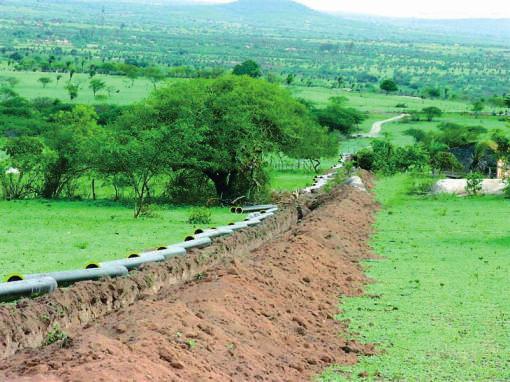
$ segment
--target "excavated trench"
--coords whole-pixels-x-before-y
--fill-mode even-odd
[[[377,205],[370,194],[350,186],[340,186],[327,195],[287,200],[279,213],[258,227],[244,230],[205,249],[191,252],[189,256],[146,266],[124,278],[93,282],[84,282],[35,300],[23,300],[0,308],[0,381],[298,381],[305,380],[332,364],[354,363],[360,354],[372,354],[373,347],[345,340],[346,324],[335,320],[339,295],[359,295],[367,281],[358,262],[372,256],[367,243]],[[52,344],[44,346],[56,324],[67,335]]]

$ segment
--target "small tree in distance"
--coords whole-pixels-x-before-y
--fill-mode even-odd
[[[385,79],[387,80],[382,81],[380,85],[380,89],[384,91],[387,94],[392,93],[398,91],[398,87],[397,83],[393,80],[389,79]]]
[[[46,88],[47,85],[52,82],[51,78],[47,77],[41,77],[38,79],[38,83],[39,82],[42,84],[43,88]]]
[[[68,83],[65,88],[67,91],[69,95],[71,101],[77,98],[78,97],[79,85],[71,83]]]
[[[95,97],[97,93],[105,88],[106,88],[106,86],[105,82],[100,79],[96,78],[94,78],[90,80],[90,82],[89,86],[93,93],[94,97]]]
[[[431,122],[436,117],[440,117],[442,114],[442,110],[437,107],[433,106],[431,106],[423,109],[422,111],[425,115],[427,119],[427,121]]]

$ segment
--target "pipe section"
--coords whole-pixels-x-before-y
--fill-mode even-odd
[[[142,254],[137,257],[130,258],[110,261],[104,262],[97,264],[91,264],[86,267],[88,269],[97,267],[102,268],[109,268],[117,266],[121,266],[126,268],[130,271],[135,270],[145,264],[150,263],[157,262],[161,262],[165,261],[165,257],[160,254],[154,253]]]
[[[267,205],[260,205],[252,206],[242,207],[241,212],[243,213],[247,213],[265,211],[271,209],[277,208],[277,205],[271,204]]]
[[[187,252],[185,248],[181,247],[174,246],[172,247],[160,247],[158,250],[154,251],[146,252],[141,254],[142,256],[153,255],[158,255],[163,256],[166,260],[173,257],[184,256],[185,256]]]
[[[123,266],[116,265],[114,266],[76,270],[35,274],[25,275],[25,280],[32,280],[47,277],[53,278],[57,283],[59,287],[63,287],[71,285],[77,282],[85,281],[98,280],[108,277],[112,278],[126,276],[128,273],[128,269]]]
[[[35,297],[53,292],[57,288],[57,284],[56,280],[50,277],[41,277],[41,278],[9,282],[0,284],[0,302],[9,302],[22,297]]]
[[[193,239],[179,243],[170,245],[166,248],[180,247],[184,248],[186,250],[193,249],[197,249],[204,248],[212,244],[212,240],[208,237],[205,237],[197,239]]]
[[[207,238],[207,237],[212,239],[224,236],[228,236],[233,234],[234,232],[233,230],[229,229],[211,229],[203,232],[199,234],[194,235],[193,239]]]

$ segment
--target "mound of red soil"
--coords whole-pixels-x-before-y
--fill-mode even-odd
[[[98,319],[83,327],[73,327],[68,330],[70,340],[33,350],[26,350],[0,362],[0,381],[301,381],[308,380],[329,365],[354,363],[360,354],[372,354],[373,348],[343,339],[346,326],[336,321],[339,295],[359,295],[366,280],[358,262],[371,256],[367,243],[376,206],[370,195],[349,187],[344,187],[333,192],[331,197],[286,233],[270,241],[247,256],[230,259],[229,263],[200,274],[191,282],[162,290],[158,295],[146,295],[134,304]]]

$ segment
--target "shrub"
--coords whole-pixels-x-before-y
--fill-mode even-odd
[[[472,172],[467,176],[467,180],[466,191],[469,195],[474,196],[478,195],[481,191],[482,189],[483,175],[477,172]]]
[[[196,207],[191,209],[190,214],[188,219],[188,223],[191,224],[195,225],[202,224],[210,224],[212,219],[211,218],[211,212],[209,209],[200,207]]]
[[[48,332],[43,344],[44,346],[48,346],[54,343],[62,341],[61,346],[63,347],[67,347],[70,343],[71,340],[69,336],[64,332],[62,330],[58,324],[55,324],[50,332]]]
[[[359,167],[368,171],[370,171],[373,169],[375,157],[374,151],[368,148],[367,149],[363,149],[358,152],[355,156],[355,161],[358,167]]]

